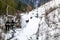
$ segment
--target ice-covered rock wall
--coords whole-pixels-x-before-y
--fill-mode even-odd
[[[39,24],[37,23],[39,25],[40,24],[40,27],[38,26],[39,27],[39,33],[38,34],[40,35],[38,36],[38,40],[60,40],[60,33],[59,32],[60,32],[60,28],[59,27],[60,27],[60,8],[59,8],[60,7],[60,0],[54,0],[47,3],[46,4],[41,6],[41,7],[39,7],[38,9],[35,9],[30,12],[30,11],[28,15],[30,15],[30,16],[27,16],[27,19],[30,21],[29,19],[32,17],[32,20],[34,16],[36,19],[38,15],[38,17],[40,21],[39,21]],[[31,40],[37,40],[37,39],[36,39],[32,36],[32,39]],[[33,25],[31,24],[33,29]],[[35,29],[34,31],[36,31]],[[28,26],[29,27],[30,25]],[[37,15],[37,14],[39,14]],[[22,22],[23,23],[23,22]],[[27,30],[28,30],[28,29]],[[38,29],[37,30],[38,30]],[[27,33],[27,32],[26,32]],[[34,34],[35,34],[35,33]],[[31,34],[32,35],[32,34]],[[35,36],[36,37],[36,36]]]

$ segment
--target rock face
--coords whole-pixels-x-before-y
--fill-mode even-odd
[[[45,21],[42,21],[42,24],[40,26],[39,31],[40,29],[39,34],[39,40],[60,40],[60,32],[59,34],[60,30],[60,21],[59,23],[60,16],[59,18],[60,14],[60,11],[59,13],[60,9],[60,8],[57,8],[57,9],[48,14],[45,18],[43,18],[41,19]]]
[[[33,6],[34,8],[36,5],[36,1],[37,3],[38,1],[37,6],[40,6],[45,3],[51,0],[19,0],[22,2],[26,4],[29,4]]]
[[[34,33],[35,35],[34,35],[30,38],[30,40],[60,40],[60,33],[59,32],[60,32],[60,8],[59,8],[60,7],[59,4],[60,4],[60,1],[59,0],[54,0],[47,3],[45,5],[43,5],[37,9],[36,9],[30,12],[30,11],[28,15],[30,15],[30,17],[32,17],[33,20],[33,17],[36,17],[37,18],[36,16],[37,16],[36,14],[38,14],[38,18],[40,19],[40,21],[38,25],[39,25],[37,31],[39,30],[39,32],[36,32],[37,34]],[[29,19],[27,15],[26,19]],[[38,37],[38,39],[36,39],[35,37]],[[37,34],[39,34],[37,35]],[[33,15],[32,14],[33,14]],[[22,22],[23,23],[23,22]],[[25,23],[26,24],[26,23]],[[40,25],[39,24],[40,24]],[[33,26],[32,27],[33,27]],[[36,31],[36,30],[35,30]],[[32,34],[31,34],[32,35]]]

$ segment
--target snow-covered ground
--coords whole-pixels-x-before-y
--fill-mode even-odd
[[[21,16],[21,23],[22,29],[18,28],[14,29],[14,31],[12,30],[10,30],[6,35],[1,29],[0,32],[2,31],[2,36],[4,40],[10,39],[11,40],[60,40],[60,7],[59,9],[60,5],[60,0],[53,0],[41,6],[37,9],[35,9],[31,11],[28,13],[27,12],[25,13],[20,14]],[[2,21],[2,19],[0,20]],[[46,15],[47,14],[49,15]],[[1,23],[2,23],[3,22],[1,22]]]

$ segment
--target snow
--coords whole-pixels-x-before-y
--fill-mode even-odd
[[[35,33],[36,33],[38,28],[39,20],[38,18],[34,18],[30,20],[25,29],[23,29],[25,34],[27,34],[28,37],[30,34],[30,36]],[[35,30],[35,31],[34,32],[34,30]]]
[[[28,22],[25,28],[24,27],[22,31],[15,34],[16,37],[15,38],[19,39],[17,40],[28,40],[29,38],[31,36],[37,32],[39,21],[40,21],[39,18],[32,17],[34,18],[30,19],[29,24]],[[28,39],[27,39],[27,38],[28,38]]]

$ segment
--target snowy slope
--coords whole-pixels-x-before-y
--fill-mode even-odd
[[[17,36],[15,38],[19,40],[28,40],[30,36],[37,32],[39,21],[39,19],[37,18],[33,18],[29,21],[30,22],[26,24],[28,25],[24,28],[23,29],[21,32],[22,33],[17,34]]]

